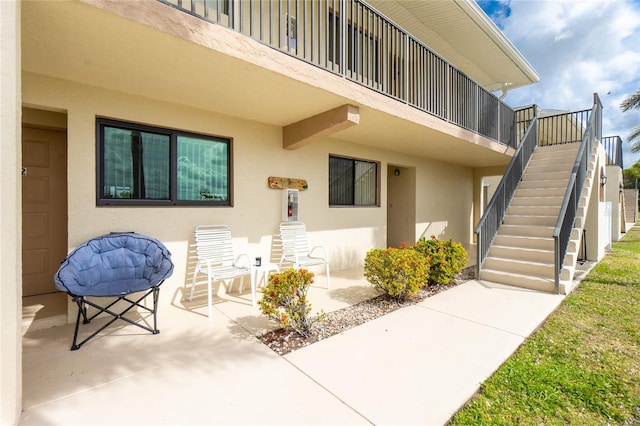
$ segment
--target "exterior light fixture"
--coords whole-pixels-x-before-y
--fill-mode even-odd
[[[600,182],[603,187],[606,184],[607,180],[607,176],[603,174],[603,175],[600,176]]]
[[[395,177],[396,176],[399,176],[400,175],[400,171],[397,167],[394,172]]]

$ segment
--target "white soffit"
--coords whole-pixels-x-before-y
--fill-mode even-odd
[[[392,21],[406,30],[443,58],[450,62],[481,85],[491,91],[501,90],[506,83],[507,90],[538,82],[540,78],[536,72],[523,56],[473,0],[370,0],[367,2]]]

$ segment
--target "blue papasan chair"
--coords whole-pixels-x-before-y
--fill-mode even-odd
[[[160,285],[172,274],[174,266],[171,260],[171,254],[161,242],[151,237],[133,232],[118,232],[97,237],[85,242],[70,253],[64,260],[54,276],[56,288],[69,294],[78,306],[78,312],[71,350],[76,350],[118,319],[125,321],[155,334],[159,333],[157,326],[157,313],[159,290]],[[77,343],[80,319],[86,324],[102,313],[110,314],[113,318],[79,343]],[[135,307],[141,308],[153,314],[153,328],[124,316],[128,312]],[[128,302],[125,309],[118,312],[111,309],[120,301]],[[150,295],[153,299],[153,309],[140,303]],[[96,298],[109,298],[106,306],[101,306]],[[95,314],[88,316],[87,305],[98,310]]]

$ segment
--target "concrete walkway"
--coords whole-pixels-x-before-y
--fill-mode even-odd
[[[28,332],[24,338],[24,381],[22,425],[253,424],[283,425],[400,424],[443,425],[478,390],[480,383],[494,372],[547,317],[565,297],[476,281],[470,281],[425,300],[284,356],[277,355],[254,337],[265,321],[249,303],[222,302],[215,305],[213,321],[206,320],[206,307],[182,309],[174,304],[161,310],[161,333],[155,336],[123,326],[73,352],[69,351],[72,325]],[[335,274],[330,292],[320,288],[313,289],[313,294],[339,301],[337,308],[371,296],[370,289],[363,280]],[[313,309],[324,307],[319,299]]]

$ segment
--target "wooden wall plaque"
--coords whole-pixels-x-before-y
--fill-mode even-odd
[[[306,180],[302,179],[291,178],[277,177],[268,177],[268,183],[269,187],[275,189],[297,189],[302,191],[308,189],[308,184]]]

